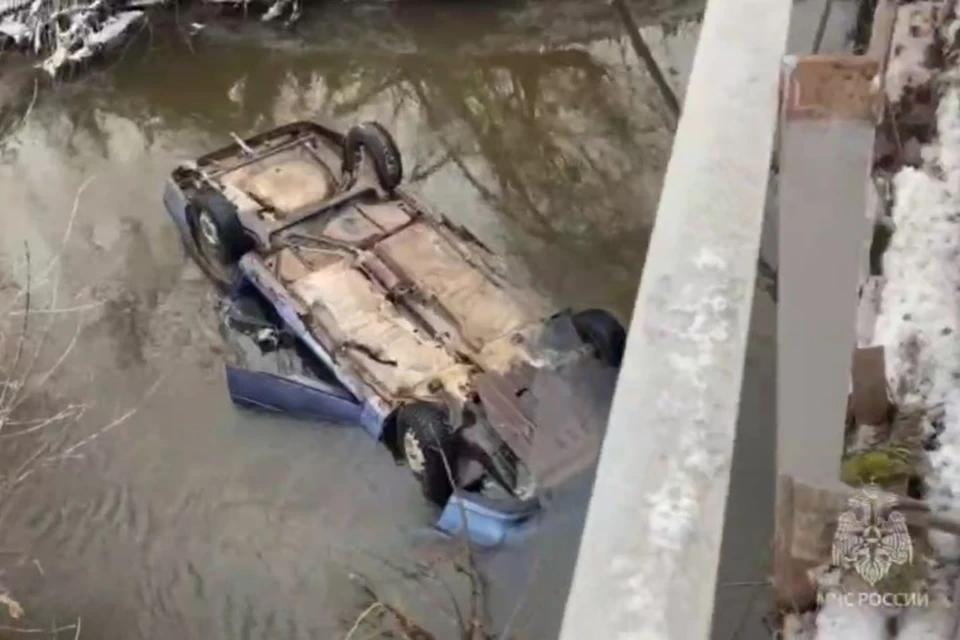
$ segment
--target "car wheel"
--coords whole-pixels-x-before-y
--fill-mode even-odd
[[[203,189],[195,194],[192,200],[195,208],[194,228],[196,239],[205,252],[223,266],[232,266],[246,253],[253,248],[253,244],[245,232],[238,216],[236,206],[219,192],[213,189]]]
[[[452,480],[455,484],[457,476],[457,439],[450,426],[443,408],[435,404],[418,401],[402,406],[398,414],[398,434],[404,458],[411,471],[420,484],[424,496],[430,501],[440,506],[444,506],[453,492]]]
[[[392,192],[398,187],[403,177],[403,167],[400,153],[394,139],[384,127],[377,122],[370,121],[351,127],[345,136],[343,170],[344,174],[351,174],[357,170],[362,150],[373,163],[380,186],[387,192]]]
[[[601,309],[590,309],[575,313],[572,318],[573,324],[582,341],[592,347],[600,360],[613,367],[620,367],[623,358],[626,340],[626,331],[619,321],[610,313]]]

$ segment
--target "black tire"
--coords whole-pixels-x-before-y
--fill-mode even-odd
[[[397,416],[399,447],[413,475],[419,482],[424,496],[431,502],[441,507],[445,506],[453,492],[453,482],[457,482],[457,460],[458,452],[457,439],[450,426],[444,408],[428,402],[415,401],[400,408]]]
[[[253,243],[246,233],[239,219],[236,206],[217,190],[210,188],[205,188],[198,191],[192,199],[194,210],[194,231],[195,237],[202,250],[223,266],[232,266],[238,262],[242,256],[253,248]]]
[[[571,319],[578,334],[583,342],[593,347],[599,359],[610,366],[619,368],[623,358],[626,340],[626,331],[619,321],[610,313],[601,309],[590,309],[575,313]]]
[[[398,148],[393,138],[383,126],[376,122],[369,121],[351,127],[345,137],[343,170],[345,174],[351,174],[356,170],[360,151],[363,150],[373,163],[376,174],[381,187],[389,193],[394,191],[399,185],[403,178],[403,169],[401,156]]]

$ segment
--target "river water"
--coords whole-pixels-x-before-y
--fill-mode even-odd
[[[411,189],[511,258],[515,269],[565,305],[607,307],[628,321],[669,149],[668,113],[604,5],[585,14],[582,2],[465,4],[355,2],[314,8],[296,32],[278,32],[249,21],[217,21],[190,36],[204,16],[176,15],[155,23],[119,60],[76,81],[37,87],[23,65],[8,59],[1,72],[0,233],[5,297],[29,285],[33,291],[26,341],[39,346],[37,373],[52,370],[36,397],[25,403],[33,420],[68,407],[74,415],[7,443],[16,473],[0,504],[0,584],[27,609],[24,617],[3,624],[33,628],[81,624],[82,637],[102,640],[167,639],[342,638],[364,603],[352,574],[362,574],[385,598],[420,617],[443,639],[456,637],[443,585],[409,571],[430,562],[444,582],[455,583],[446,559],[452,550],[427,532],[433,514],[408,475],[360,431],[256,416],[236,410],[225,395],[209,286],[187,259],[160,203],[161,184],[175,162],[294,118],[320,117],[346,124],[373,117],[386,125],[399,141]],[[555,638],[573,563],[589,479],[560,494],[539,537],[521,548],[479,558],[490,580],[492,616],[522,638]],[[656,51],[681,89],[697,37],[697,3],[637,6]],[[748,497],[736,512],[747,530],[731,580],[753,578],[765,570],[755,550],[769,536],[768,507],[752,508]],[[734,595],[724,628],[735,631],[753,599]],[[771,408],[771,381],[744,400],[756,415]],[[771,373],[771,337],[766,331],[750,366]],[[751,434],[768,462],[771,435],[761,419]],[[22,329],[22,313],[3,320],[4,337]],[[754,458],[734,479],[771,470]],[[50,637],[75,637],[73,628]],[[458,598],[464,585],[450,584]]]

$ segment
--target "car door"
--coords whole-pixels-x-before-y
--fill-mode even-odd
[[[286,329],[269,304],[253,286],[240,284],[220,304],[219,330],[223,339],[227,386],[232,400],[240,406],[274,412],[325,422],[358,424],[363,405],[338,381],[331,371],[290,332]]]

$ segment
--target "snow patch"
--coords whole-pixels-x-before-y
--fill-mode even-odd
[[[928,454],[929,470],[927,474],[928,500],[933,511],[960,510],[960,329],[960,90],[951,87],[943,97],[938,109],[939,143],[936,148],[935,167],[942,178],[911,168],[903,169],[894,180],[896,196],[893,217],[896,228],[884,258],[887,281],[883,294],[882,310],[877,323],[877,337],[887,348],[887,376],[900,411],[936,412],[926,423],[927,437],[936,439],[938,448]],[[960,553],[955,537],[931,534],[931,540],[941,557],[958,558]]]
[[[868,606],[850,606],[840,598],[828,598],[819,611],[816,620],[817,640],[886,640],[890,637],[887,628],[887,616],[885,610],[878,607]]]
[[[900,45],[890,58],[885,81],[886,94],[892,104],[899,103],[907,88],[915,88],[929,83],[935,74],[927,65],[927,50],[936,26],[936,18],[939,9],[943,4],[942,0],[925,0],[898,7],[898,11],[892,41]]]
[[[903,410],[941,405],[954,383],[954,373],[960,374],[960,310],[957,305],[957,293],[960,289],[960,217],[943,182],[916,169],[905,168],[895,178],[896,202],[892,216],[897,230],[892,236],[884,258],[886,285],[883,289],[881,311],[877,319],[876,336],[879,342],[887,346],[887,375],[898,406]]]
[[[954,620],[953,613],[949,607],[940,606],[929,609],[911,609],[906,612],[901,619],[897,640],[942,640],[950,638]]]

